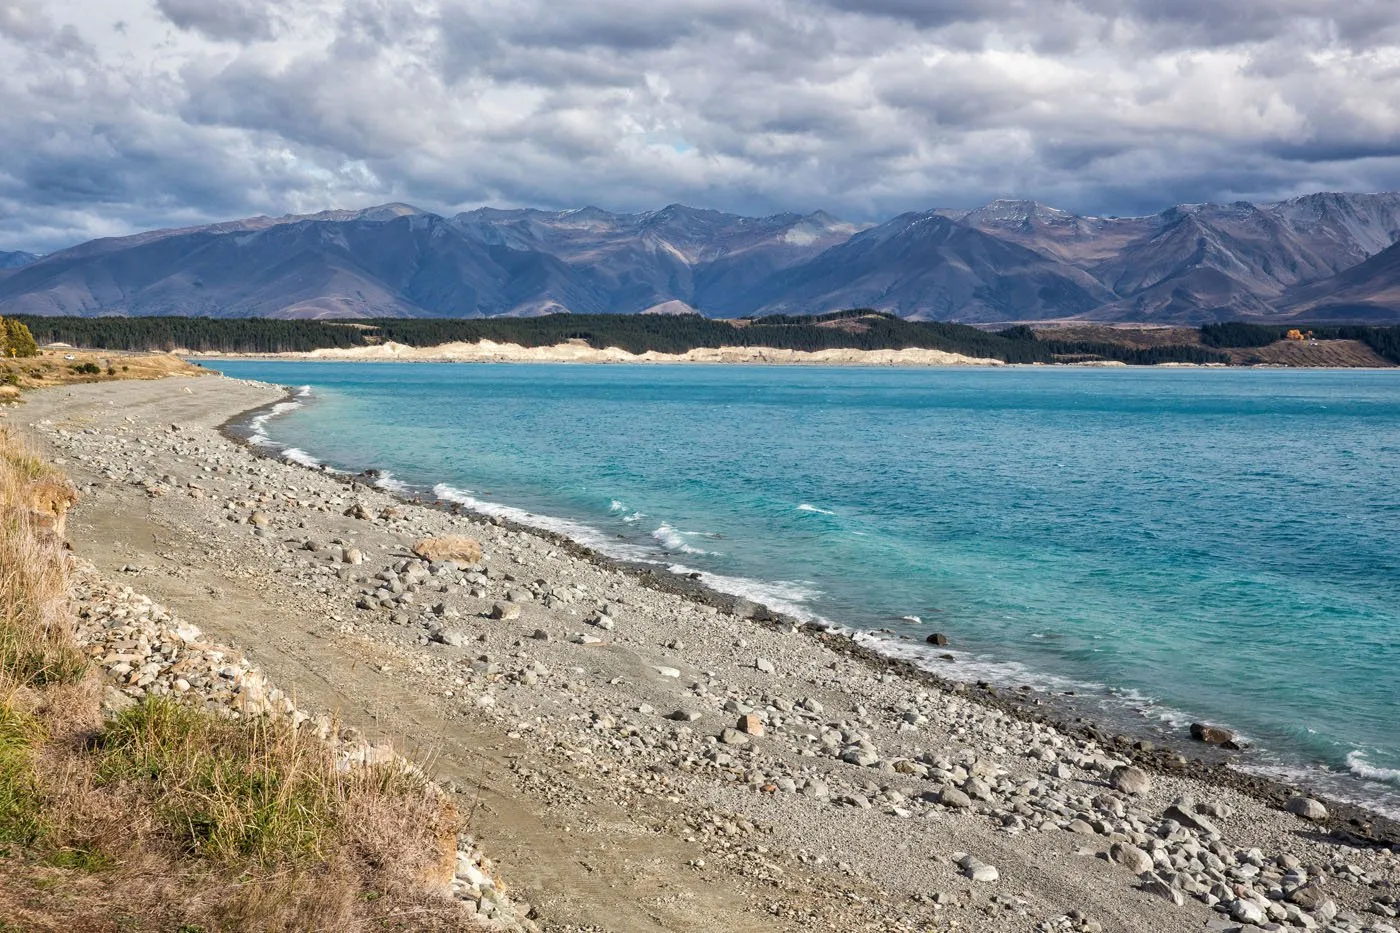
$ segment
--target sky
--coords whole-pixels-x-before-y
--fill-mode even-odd
[[[278,215],[401,201],[443,213],[483,206],[649,210],[674,202],[751,214],[823,209],[854,222],[880,221],[903,211],[976,206],[997,197],[1024,197],[1087,214],[1144,214],[1181,202],[1279,199],[1318,190],[1374,191],[1400,189],[1400,0],[388,0],[0,0],[0,250],[48,251],[95,237],[263,214]]]

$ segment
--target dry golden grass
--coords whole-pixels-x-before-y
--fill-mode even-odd
[[[228,720],[169,699],[149,698],[105,723],[100,709],[104,685],[75,640],[60,517],[73,499],[66,479],[0,429],[0,933],[11,930],[337,931],[462,929],[470,925],[455,904],[432,894],[428,880],[447,881],[455,852],[456,812],[425,779],[397,765],[348,767],[326,741],[282,718]]]
[[[209,371],[171,354],[161,353],[135,353],[80,350],[41,350],[38,356],[18,359],[0,358],[0,402],[13,401],[19,395],[2,390],[25,390],[63,385],[128,379],[151,380],[174,375],[183,376],[207,375]],[[80,367],[97,371],[79,371]]]

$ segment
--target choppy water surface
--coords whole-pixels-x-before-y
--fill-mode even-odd
[[[262,424],[269,442],[339,468],[389,470],[394,481],[488,510],[519,510],[610,553],[704,571],[712,583],[792,611],[883,634],[891,649],[925,657],[943,672],[1100,693],[1147,723],[1221,722],[1259,746],[1249,763],[1400,814],[1400,374],[1386,372],[1048,369],[935,370],[745,367],[296,363],[239,361],[215,364],[230,375],[311,387],[307,400]],[[921,645],[934,629],[949,634],[959,661],[947,666]]]

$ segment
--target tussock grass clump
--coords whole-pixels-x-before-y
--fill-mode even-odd
[[[134,786],[147,796],[174,844],[222,864],[252,863],[268,867],[302,866],[324,862],[354,837],[347,815],[373,797],[432,801],[426,781],[398,766],[344,768],[327,742],[280,719],[228,720],[157,696],[124,712],[104,730],[99,740],[95,775],[100,786]],[[416,835],[412,826],[399,829]]]
[[[0,917],[26,930],[152,930],[259,931],[463,929],[456,906],[430,897],[429,883],[449,880],[455,857],[456,810],[422,777],[399,763],[353,767],[332,744],[285,718],[228,718],[166,698],[150,696],[106,722],[102,714],[103,680],[75,639],[62,518],[74,497],[66,480],[8,433],[0,430]]]
[[[259,720],[247,723],[219,719],[166,698],[151,698],[120,715],[100,736],[96,775],[100,786],[133,785],[149,798],[177,846],[220,862],[233,863],[246,859],[266,866],[317,861],[326,857],[337,820],[338,773],[326,743],[273,721]]]

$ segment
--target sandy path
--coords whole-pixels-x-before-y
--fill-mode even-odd
[[[1159,850],[1158,870],[1189,875],[1217,852],[1232,899],[1260,872],[1238,868],[1287,853],[1328,881],[1327,894],[1344,908],[1362,909],[1399,876],[1393,854],[1337,847],[1297,819],[1230,791],[1159,774],[1141,800],[1108,791],[1112,753],[1046,728],[1017,723],[959,697],[903,681],[817,642],[643,587],[629,577],[561,552],[547,541],[427,509],[404,507],[401,516],[367,521],[344,516],[341,506],[358,500],[372,515],[395,503],[379,491],[352,492],[333,479],[296,466],[254,458],[213,430],[229,416],[279,397],[268,387],[209,377],[190,383],[115,383],[39,393],[9,419],[29,423],[86,491],[69,524],[75,549],[106,574],[126,581],[248,654],[304,707],[335,710],[370,733],[392,738],[461,788],[473,831],[517,897],[534,905],[545,929],[710,931],[904,929],[1176,931],[1201,928],[1219,914],[1191,895],[1180,905],[1138,888],[1132,874],[1102,857],[1116,838]],[[383,585],[369,576],[400,563],[415,537],[452,530],[481,537],[490,573],[479,578],[428,577],[415,600],[354,607]],[[1183,793],[1216,807],[1217,839],[1179,831],[1157,844],[1152,836],[1165,808]],[[715,738],[749,709],[766,725],[766,736],[727,744]],[[364,550],[364,567],[327,565],[320,552],[335,538]],[[998,868],[999,882],[973,882],[952,861],[962,851]],[[926,801],[953,782],[984,796],[969,806]],[[510,593],[522,616],[488,623],[484,613]],[[587,625],[603,603],[617,620],[615,630]],[[664,718],[678,708],[700,715],[691,726]],[[255,511],[271,520],[263,536],[246,523]],[[1360,865],[1362,876],[1337,874],[1342,861]]]

